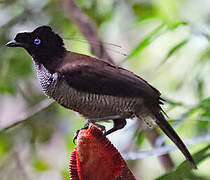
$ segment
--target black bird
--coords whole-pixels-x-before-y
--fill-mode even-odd
[[[43,91],[50,97],[56,100],[58,103],[67,108],[78,112],[90,122],[95,123],[101,121],[113,120],[114,125],[113,128],[106,132],[106,135],[122,128],[126,125],[126,119],[135,117],[140,121],[145,121],[149,126],[151,123],[151,118],[155,122],[170,139],[174,142],[195,169],[196,165],[190,153],[180,138],[164,117],[162,108],[159,106],[163,104],[163,100],[160,96],[160,92],[143,79],[131,72],[127,70],[113,65],[93,57],[68,51],[64,47],[63,39],[59,35],[52,31],[51,27],[47,26],[41,26],[30,32],[18,33],[13,41],[8,42],[6,45],[12,47],[23,47],[32,56],[39,81],[40,81]]]

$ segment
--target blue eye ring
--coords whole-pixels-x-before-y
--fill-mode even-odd
[[[38,38],[37,37],[34,41],[35,46],[36,45],[39,45],[41,42],[42,41]]]

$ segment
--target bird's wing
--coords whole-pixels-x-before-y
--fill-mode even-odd
[[[69,85],[77,90],[89,93],[108,95],[127,97],[144,97],[149,99],[158,100],[160,99],[160,95],[159,91],[154,88],[150,85],[147,82],[131,72],[119,67],[117,67],[103,61],[101,61],[91,57],[89,57],[90,59],[83,61],[75,61],[71,63],[68,63],[61,68],[61,72]]]
[[[156,89],[151,86],[145,81],[141,79],[136,77],[129,72],[123,69],[114,67],[113,66],[109,66],[102,68],[85,64],[87,65],[68,66],[68,68],[62,71],[62,73],[66,81],[71,87],[81,91],[94,94],[109,95],[125,97],[143,97],[148,100],[155,100],[159,101],[160,93]]]

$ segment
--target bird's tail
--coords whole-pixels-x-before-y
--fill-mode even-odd
[[[157,113],[156,111],[155,116],[156,120],[155,121],[156,123],[165,134],[173,141],[183,154],[193,167],[193,168],[197,169],[197,167],[195,163],[193,158],[185,145],[181,139],[165,118],[163,114],[161,113],[163,112],[159,112]]]

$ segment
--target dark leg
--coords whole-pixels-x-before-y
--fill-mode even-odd
[[[77,138],[80,130],[84,129],[88,129],[89,124],[89,120],[88,123],[87,123],[80,129],[76,131],[73,139],[73,143],[75,144],[75,141]]]
[[[105,134],[106,131],[105,126],[95,123],[92,124],[94,124],[101,129],[101,132],[102,130]]]
[[[114,126],[113,124],[113,128],[112,128],[103,134],[105,135],[105,136],[110,134],[120,129],[124,128],[127,123],[125,119],[115,119],[114,121],[113,119]]]
[[[73,143],[75,144],[75,141],[77,138],[80,130],[84,129],[88,129],[89,125],[89,123],[92,121],[87,120],[89,121],[80,129],[75,132],[75,135],[73,139]],[[105,126],[98,124],[97,124],[94,122],[92,122],[94,124],[98,127],[105,133],[106,133]]]

